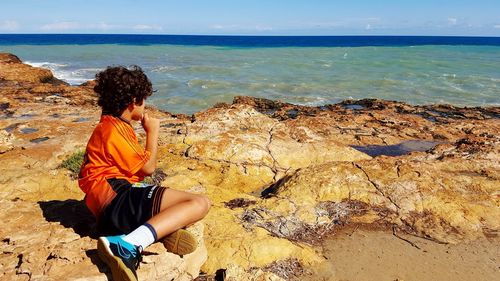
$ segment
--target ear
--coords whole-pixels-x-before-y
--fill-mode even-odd
[[[127,108],[129,111],[133,111],[134,109],[137,105],[133,102],[131,102],[127,107]]]

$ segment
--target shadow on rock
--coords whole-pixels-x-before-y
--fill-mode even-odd
[[[91,249],[93,250],[88,250],[85,252],[88,258],[90,258],[91,262],[96,265],[100,273],[106,274],[107,280],[113,280],[112,277],[111,273],[109,269],[105,263],[99,258],[97,251],[97,249]]]
[[[280,179],[274,183],[273,183],[269,186],[263,189],[260,193],[260,197],[263,198],[269,198],[275,196],[278,192],[280,187],[289,180],[292,176],[293,175],[286,175]],[[300,170],[299,168],[296,172]]]
[[[98,237],[96,229],[96,221],[92,214],[87,208],[84,202],[82,201],[71,199],[62,201],[58,200],[44,201],[39,201],[38,203],[43,212],[43,215],[48,222],[58,222],[66,228],[71,228],[82,237],[88,236],[97,240]]]

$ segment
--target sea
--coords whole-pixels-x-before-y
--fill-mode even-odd
[[[428,104],[445,103],[460,106],[500,106],[500,37],[381,36],[230,36],[144,35],[40,34],[0,34],[0,52],[14,53],[27,64],[50,69],[56,77],[75,86],[94,78],[96,73],[109,66],[124,65],[138,65],[144,70],[152,82],[155,93],[147,100],[151,104],[168,112],[191,114],[208,108],[219,102],[229,103],[238,95],[259,97],[297,104],[315,106],[335,103],[348,99],[374,98],[400,101],[412,104]]]

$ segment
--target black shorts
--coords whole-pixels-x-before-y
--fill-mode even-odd
[[[99,235],[114,235],[127,234],[134,230],[146,222],[155,215],[159,213],[163,194],[166,188],[161,186],[139,183],[133,184],[123,179],[108,179],[108,182],[116,193],[116,196],[104,210],[98,220],[98,227]]]

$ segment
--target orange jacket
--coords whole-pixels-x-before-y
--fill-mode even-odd
[[[85,194],[85,203],[95,216],[98,217],[104,209],[112,200],[116,194],[107,181],[107,179],[114,178],[125,179],[132,183],[138,182],[144,180],[144,175],[139,171],[150,158],[150,152],[144,150],[138,141],[132,126],[127,122],[117,117],[109,115],[103,115],[99,123],[94,130],[87,145],[84,160],[79,175],[79,186]]]

